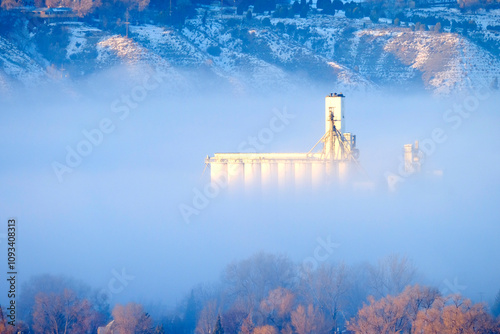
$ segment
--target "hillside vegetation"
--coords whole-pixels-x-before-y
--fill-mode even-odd
[[[67,9],[64,15],[46,11],[41,14],[32,7],[7,6],[2,1],[0,32],[0,92],[5,94],[20,86],[36,86],[42,83],[80,78],[116,66],[125,66],[132,73],[154,72],[164,74],[169,84],[177,89],[191,89],[202,88],[207,79],[225,89],[235,92],[273,88],[280,90],[301,89],[304,85],[325,84],[345,89],[365,90],[394,88],[407,90],[424,89],[436,94],[444,94],[482,87],[497,89],[500,72],[499,60],[500,29],[496,24],[500,18],[500,12],[492,2],[470,6],[457,3],[454,8],[435,7],[415,8],[419,4],[411,1],[392,3],[381,2],[351,3],[323,0],[313,4],[304,1],[285,4],[247,0],[237,3],[207,4],[195,2],[150,3],[146,1],[117,1],[114,7],[105,1],[92,2],[91,8],[85,13],[73,7]],[[70,6],[64,2],[45,2],[37,5]]]

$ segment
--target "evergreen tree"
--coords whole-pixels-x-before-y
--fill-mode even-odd
[[[187,302],[186,309],[184,314],[183,323],[184,321],[184,326],[189,333],[191,333],[195,330],[197,321],[196,316],[197,311],[196,308],[196,303],[193,290],[192,290],[189,298]]]
[[[288,13],[288,7],[283,5],[284,6],[280,6],[278,10],[277,10],[273,13],[273,17],[281,18],[285,18],[289,16]],[[291,11],[292,13],[293,15],[293,11]]]
[[[217,320],[214,330],[213,334],[224,334],[224,330],[221,323],[221,318],[219,314]]]
[[[333,0],[332,4],[332,8],[335,10],[342,10],[344,7],[344,5],[342,1],[340,0]]]
[[[278,22],[276,25],[276,29],[280,32],[284,32],[285,30],[285,26],[283,22]]]
[[[331,1],[329,0],[318,0],[317,3],[317,7],[318,9],[322,9],[324,10],[329,9],[331,5]]]
[[[494,303],[491,310],[492,310],[492,312],[495,317],[499,317],[500,315],[500,289],[499,292],[498,292]],[[498,85],[498,80],[497,83]]]
[[[335,9],[333,7],[332,3],[328,0],[325,2],[325,6],[323,12],[324,14],[335,15]]]
[[[202,18],[202,25],[205,26],[206,24],[206,23],[208,12],[209,11],[205,10]]]

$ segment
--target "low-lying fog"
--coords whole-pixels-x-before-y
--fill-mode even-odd
[[[257,136],[277,111],[289,113],[289,122],[270,142],[260,143],[262,152],[307,152],[324,133],[324,97],[331,92],[340,92],[336,87],[321,86],[287,94],[268,92],[264,97],[254,93],[235,94],[206,84],[207,89],[174,94],[161,85],[142,90],[144,83],[122,82],[96,77],[85,82],[69,84],[64,90],[59,84],[17,93],[0,101],[1,121],[0,209],[4,223],[10,216],[19,219],[18,258],[20,278],[25,281],[32,275],[45,273],[62,274],[79,279],[99,289],[106,288],[115,271],[134,277],[121,292],[113,294],[111,302],[159,302],[173,306],[197,283],[216,280],[224,266],[233,260],[244,259],[261,250],[273,253],[285,253],[298,263],[313,256],[321,238],[338,244],[328,260],[351,263],[374,262],[391,253],[406,255],[414,262],[425,282],[444,289],[451,283],[460,285],[462,294],[476,301],[492,301],[500,286],[500,269],[498,265],[500,226],[500,174],[499,94],[484,91],[445,98],[432,97],[424,93],[358,92],[345,90],[347,129],[357,135],[361,164],[370,179],[363,179],[363,187],[285,194],[264,199],[222,192],[186,221],[180,213],[180,205],[191,205],[197,189],[202,191],[209,180],[209,170],[203,175],[205,157],[216,152],[235,152],[249,136]],[[428,154],[420,175],[398,176],[403,146],[416,140],[425,143]],[[79,148],[88,155],[66,161],[68,152]],[[94,134],[95,144],[86,147],[84,130]],[[395,191],[388,190],[387,177],[396,175]],[[435,175],[436,169],[444,172],[441,177]],[[102,137],[91,131],[99,128]]]

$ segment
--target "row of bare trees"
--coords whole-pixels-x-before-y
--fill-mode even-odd
[[[4,315],[6,310],[0,307],[0,334],[96,334],[99,328],[111,323],[112,331],[108,333],[100,331],[104,334],[114,333],[118,334],[153,333],[153,322],[140,304],[130,303],[124,306],[116,304],[110,314],[107,296],[92,289],[85,284],[67,277],[48,275],[40,275],[32,278],[22,286],[20,297],[18,301],[16,327],[9,325],[8,320]]]
[[[112,1],[102,0],[35,0],[35,5],[38,7],[46,6],[50,8],[55,8],[62,7],[71,8],[78,16],[83,17],[93,12],[97,9],[103,6],[104,2],[109,5],[113,5],[116,7],[123,7],[130,11],[143,11],[149,6],[150,0],[110,0]],[[19,0],[0,0],[0,8],[4,10],[11,10],[15,8],[29,4],[29,1]]]
[[[379,300],[369,297],[369,301],[349,323],[347,328],[353,332],[361,334],[378,333],[414,333],[437,334],[449,334],[460,333],[464,334],[485,333],[500,333],[500,326],[486,310],[484,304],[472,304],[470,300],[466,299],[459,295],[442,296],[437,289],[415,285],[407,287],[401,294],[394,296],[390,295]]]
[[[238,333],[269,332],[273,328],[278,333],[331,333],[345,327],[348,320],[355,315],[370,294],[380,298],[389,294],[397,294],[403,291],[406,286],[414,282],[416,275],[416,269],[407,258],[392,255],[382,260],[376,265],[348,266],[342,263],[337,264],[325,263],[313,270],[297,265],[284,256],[264,253],[259,253],[248,259],[228,265],[222,276],[222,280],[215,286],[199,288],[193,292],[200,308],[196,329],[196,334],[207,334],[212,332],[217,316],[221,314],[223,326],[230,332]]]
[[[112,321],[104,317],[104,315],[96,310],[88,299],[80,299],[73,290],[65,289],[62,293],[55,293],[47,294],[42,292],[36,295],[30,325],[26,322],[21,321],[17,322],[16,326],[11,326],[3,315],[3,310],[0,308],[0,334],[26,334],[30,333],[43,334],[93,334],[97,333],[108,334],[154,334],[154,328],[153,321],[140,304],[132,303],[125,305],[118,304],[113,308],[112,315]]]
[[[388,256],[374,265],[349,266],[345,264],[324,263],[313,270],[295,264],[284,256],[261,253],[246,260],[233,263],[226,268],[219,283],[214,286],[197,288],[193,293],[199,307],[195,332],[199,334],[213,333],[219,316],[224,333],[265,334],[307,334],[338,333],[346,331],[354,333],[499,333],[499,324],[488,312],[485,305],[472,303],[458,295],[442,296],[437,289],[416,285],[417,270],[408,258],[395,255]]]
[[[316,268],[311,268],[294,263],[287,256],[263,253],[259,253],[247,259],[229,264],[223,272],[219,281],[212,284],[199,286],[193,290],[174,314],[154,321],[139,304],[115,305],[111,313],[107,301],[83,284],[64,278],[46,275],[34,278],[23,288],[20,303],[20,317],[25,320],[12,329],[0,312],[0,333],[81,334],[96,333],[99,327],[102,334],[163,334],[215,334],[219,333],[252,334],[315,334],[348,332],[357,333],[444,333],[500,333],[500,324],[488,311],[484,304],[476,304],[458,295],[443,296],[437,289],[416,285],[417,270],[408,258],[392,255],[376,263],[353,266],[325,262]],[[492,310],[500,309],[500,294],[497,298],[499,305]]]

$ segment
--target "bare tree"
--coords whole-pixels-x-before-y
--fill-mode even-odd
[[[432,304],[432,308],[419,312],[414,324],[414,333],[439,334],[452,334],[456,333],[469,334],[483,334],[500,333],[500,327],[486,311],[483,304],[472,304],[470,300],[464,298],[459,295],[455,295],[444,298],[440,298]]]
[[[325,327],[323,313],[312,305],[312,304],[308,304],[307,310],[303,305],[299,305],[296,310],[292,312],[291,316],[292,324],[297,334],[325,334],[329,332]]]
[[[46,334],[51,333],[56,334],[83,333],[94,333],[97,327],[96,320],[99,317],[96,311],[92,309],[90,302],[86,299],[80,300],[72,290],[66,289],[60,294],[51,293],[47,294],[42,292],[35,297],[35,302],[33,314],[33,330],[37,333],[41,333]]]
[[[500,317],[500,292],[499,290],[496,296],[495,300],[492,306],[492,313],[494,317]]]
[[[148,7],[150,0],[120,0],[127,8],[129,10],[135,10],[142,11]]]
[[[235,303],[238,299],[243,304],[247,313],[251,313],[258,309],[261,300],[267,297],[268,293],[272,290],[281,287],[288,289],[292,289],[296,284],[296,266],[285,256],[262,253],[258,253],[250,258],[239,262],[235,262],[227,266],[224,272],[223,278],[225,283],[227,297]]]
[[[79,15],[77,16],[83,17],[93,12],[94,10],[102,5],[102,0],[45,0],[45,4],[49,7],[53,8],[58,7],[67,7],[72,9]],[[15,0],[8,0],[13,1]]]
[[[237,308],[231,308],[224,313],[222,317],[223,321],[224,330],[228,333],[238,333],[240,330],[248,315],[245,311]]]
[[[249,314],[243,321],[242,325],[240,330],[241,334],[252,334],[254,329],[254,325],[253,323],[251,314]]]
[[[268,297],[261,301],[260,306],[260,310],[265,319],[270,322],[280,330],[285,327],[289,321],[290,313],[291,313],[294,301],[294,295],[289,290],[279,287],[269,292]]]
[[[26,333],[29,331],[29,327],[23,322],[18,320],[16,320],[15,326],[10,325],[9,322],[9,318],[4,317],[4,313],[7,314],[1,306],[0,308],[0,333],[5,334],[9,334]]]
[[[62,298],[65,290],[70,290],[76,295],[76,299],[80,301],[84,300],[88,300],[93,310],[97,313],[92,325],[96,331],[99,325],[103,325],[109,319],[109,306],[107,300],[103,299],[99,292],[80,282],[63,276],[45,275],[39,275],[31,278],[23,284],[18,304],[18,318],[29,321],[28,325],[32,327],[34,319],[33,314],[35,310],[36,299],[35,297],[41,293],[47,297],[56,298]]]
[[[459,8],[471,10],[473,12],[475,12],[480,8],[481,4],[479,0],[458,0],[458,5],[461,7]]]
[[[101,1],[99,0],[95,1],[91,0],[75,0],[72,5],[72,9],[79,15],[77,16],[83,17],[93,12],[95,8],[97,8],[101,6]]]
[[[143,309],[142,305],[134,303],[129,303],[125,306],[118,304],[114,307],[112,314],[114,321],[114,329],[116,333],[121,334],[143,334],[152,333],[153,329],[153,323],[149,315]]]
[[[358,313],[357,317],[349,322],[348,329],[358,334],[383,333],[411,333],[413,323],[416,319],[419,312],[428,310],[439,297],[439,292],[435,289],[416,285],[407,287],[404,292],[397,296],[389,295],[377,301],[373,297],[369,297],[369,304],[364,306]]]
[[[317,270],[311,272],[307,272],[302,275],[302,279],[301,286],[302,294],[307,302],[318,306],[326,317],[330,327],[334,329],[338,327],[338,322],[339,314],[347,303],[347,293],[350,288],[350,284],[348,278],[348,270],[345,264],[334,265],[329,263],[321,265]]]
[[[21,6],[21,2],[17,0],[2,0],[1,3],[0,7],[5,10],[10,10],[17,7]]]
[[[213,331],[219,312],[216,299],[207,303],[200,313],[197,325],[195,331],[196,334],[209,334]]]
[[[51,8],[60,7],[69,7],[71,6],[71,2],[68,0],[45,0],[47,6]]]
[[[265,325],[263,326],[257,327],[253,330],[252,334],[277,334],[279,333],[275,327],[269,325]]]
[[[414,281],[416,276],[416,268],[406,256],[401,257],[395,254],[392,254],[387,257],[379,261],[377,266],[369,265],[369,283],[375,297],[380,298],[389,295],[397,295],[403,291],[405,287],[415,282]]]
[[[345,298],[345,302],[342,306],[342,313],[345,319],[349,319],[355,316],[366,301],[370,293],[369,283],[370,279],[369,272],[368,273],[369,264],[364,263],[353,266],[350,266],[348,271],[347,278],[349,285]]]

